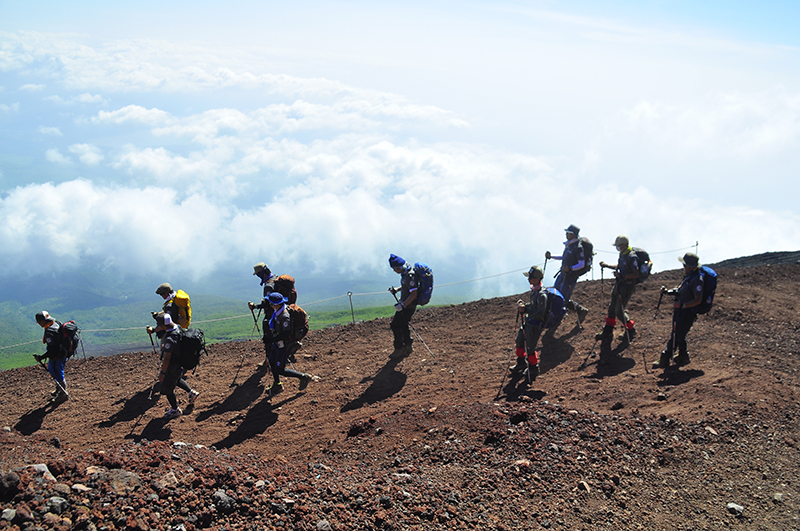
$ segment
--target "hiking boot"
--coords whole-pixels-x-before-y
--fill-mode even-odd
[[[669,355],[666,351],[661,353],[661,355],[658,361],[654,362],[652,366],[653,369],[665,369],[669,367],[670,363],[670,359]]]
[[[164,419],[169,420],[176,418],[181,416],[183,412],[180,408],[167,408],[166,412],[163,417]]]
[[[196,400],[200,393],[192,389],[189,393],[188,399],[190,404],[194,404]]]
[[[273,396],[281,393],[284,391],[284,387],[282,382],[275,382],[277,383],[273,383],[273,385],[268,388],[269,393]]]
[[[690,363],[690,359],[688,353],[681,353],[676,356],[673,359],[675,366],[680,367],[686,366]]]
[[[577,317],[579,325],[581,326],[589,312],[589,309],[584,307],[578,307],[577,312]]]
[[[633,341],[636,336],[636,328],[631,328],[624,331],[619,337],[620,341],[627,345],[629,345]]]
[[[508,368],[513,372],[522,371],[523,371],[527,368],[527,364],[524,357],[518,357],[516,362],[517,363],[513,365]]]
[[[55,404],[59,404],[68,400],[69,396],[65,393],[61,392],[59,392],[50,400]]]
[[[539,363],[529,366],[525,373],[526,379],[529,385],[533,383],[539,375]]]
[[[609,325],[605,325],[600,333],[596,334],[595,337],[596,340],[603,340],[607,338],[612,338],[613,334],[614,327]]]
[[[298,386],[299,391],[301,391],[305,390],[310,382],[313,378],[310,374],[305,373],[300,376],[299,388]]]

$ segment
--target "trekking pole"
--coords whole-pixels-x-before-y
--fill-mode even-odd
[[[428,351],[431,356],[433,356],[433,354],[431,350],[417,331],[411,324],[409,321],[408,325],[409,327],[417,338],[425,347]],[[399,299],[397,297],[395,292],[391,291],[390,291],[397,302],[399,302]]]
[[[252,330],[250,335],[249,340],[252,340],[252,337],[256,330],[258,330],[260,334],[260,329],[258,326],[257,319],[255,313],[251,307],[251,313],[253,317],[254,321],[254,326]],[[258,313],[260,318],[261,308],[259,308],[259,312]]]
[[[50,372],[47,368],[41,361],[42,360],[36,360],[38,364],[38,365],[42,367],[51,377],[54,381],[61,392],[65,394],[68,398],[72,398],[71,397],[64,387],[61,384]]]
[[[649,343],[652,337],[652,328],[651,328],[643,350],[642,351],[643,363],[645,368],[646,374],[650,374],[647,366],[646,358],[645,354],[649,345]],[[654,313],[653,320],[654,324],[657,319],[659,311],[660,305],[662,301],[665,290],[664,285],[662,287],[657,305]]]
[[[542,274],[544,279],[544,275],[546,271],[546,268],[549,258],[546,256],[544,264]]]
[[[581,370],[585,368],[589,359],[594,356],[595,352],[594,352],[598,341],[600,340],[596,339],[589,353],[578,368],[578,370]]]
[[[605,269],[601,264],[600,268],[601,272],[601,294],[603,299],[605,298],[604,291],[604,269]]]
[[[618,297],[622,314],[623,321],[625,321],[623,324],[628,345],[632,344],[631,343],[630,333],[627,325],[627,321],[625,318],[625,314],[626,312],[624,304],[622,302],[622,297],[621,293],[618,293]]]
[[[157,383],[158,383],[158,378],[160,374],[161,369],[159,365],[156,377],[149,393],[148,400],[152,399],[153,394]],[[148,333],[151,343],[154,354],[158,356],[152,336],[152,334]]]
[[[514,351],[512,349],[512,355],[510,356],[503,374],[503,377],[495,399],[499,398],[501,392],[507,375],[509,370],[509,366],[511,362]],[[514,329],[514,340],[516,340],[516,336],[518,332],[518,326],[520,314],[517,310],[516,315]]]

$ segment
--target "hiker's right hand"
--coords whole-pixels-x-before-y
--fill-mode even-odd
[[[606,268],[607,266],[607,264],[603,261],[602,260],[599,264],[601,268]]]
[[[394,295],[395,294],[400,290],[399,288],[395,288],[393,285],[392,287],[390,287],[388,291]]]
[[[153,334],[154,330],[151,326],[147,326],[146,329],[147,333],[151,335]]]
[[[552,256],[550,252],[550,251],[546,251],[545,255],[546,259],[550,260]]]
[[[41,362],[43,358],[42,356],[38,355],[34,355],[33,357],[37,362]]]
[[[255,306],[252,301],[248,301],[248,307],[252,312],[255,308]]]

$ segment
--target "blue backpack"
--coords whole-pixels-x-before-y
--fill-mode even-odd
[[[418,262],[414,264],[414,270],[418,277],[419,284],[417,297],[415,302],[419,306],[425,306],[430,300],[432,295],[433,285],[433,274],[431,269],[426,263]]]
[[[713,300],[715,295],[715,291],[717,286],[717,273],[707,266],[701,266],[698,270],[698,274],[700,274],[703,279],[703,300],[697,308],[697,314],[705,314],[709,312],[713,304]]]
[[[562,294],[555,287],[550,287],[543,290],[547,295],[547,304],[548,308],[547,313],[548,316],[544,326],[547,328],[558,326],[566,312],[565,300]]]

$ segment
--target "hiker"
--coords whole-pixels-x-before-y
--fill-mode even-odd
[[[172,286],[168,283],[161,283],[156,290],[156,294],[160,295],[165,301],[162,310],[171,316],[172,322],[180,326],[185,329],[189,328],[191,321],[191,308],[189,296],[184,290],[173,290]]]
[[[599,264],[601,268],[613,269],[616,280],[612,290],[605,325],[600,333],[596,334],[595,339],[601,341],[600,363],[608,362],[611,351],[611,342],[613,338],[613,332],[618,320],[621,320],[624,329],[619,338],[627,345],[636,337],[635,322],[629,318],[626,308],[635,290],[640,274],[640,266],[638,257],[630,245],[628,237],[620,234],[615,240],[614,245],[619,253],[618,264],[609,265],[602,260]]]
[[[272,312],[266,329],[271,337],[268,359],[269,366],[273,376],[273,384],[268,388],[272,397],[284,391],[281,375],[300,379],[298,390],[304,391],[313,378],[310,374],[302,373],[286,367],[291,350],[294,343],[292,336],[292,328],[291,315],[288,308],[288,298],[277,291],[272,291],[266,298],[271,307]]]
[[[191,388],[184,378],[186,371],[180,364],[178,351],[181,334],[177,324],[173,322],[170,314],[166,312],[152,313],[156,323],[156,328],[148,326],[147,331],[149,335],[155,333],[160,340],[161,359],[162,363],[158,381],[161,385],[161,394],[166,395],[169,405],[163,418],[169,420],[181,416],[183,412],[178,406],[177,399],[174,390],[176,386],[188,393],[189,404],[193,405],[200,393]]]
[[[43,310],[35,314],[35,320],[44,330],[42,342],[46,345],[46,350],[44,354],[38,355],[34,355],[35,360],[40,364],[44,359],[48,359],[47,370],[55,382],[56,386],[54,391],[51,392],[53,403],[60,403],[70,398],[66,390],[65,373],[65,369],[67,354],[61,343],[59,335],[62,325],[50,316],[48,312]]]
[[[532,266],[529,271],[522,273],[527,277],[530,284],[530,302],[526,305],[521,299],[517,303],[517,313],[522,316],[522,323],[515,338],[516,364],[509,368],[513,372],[526,371],[527,380],[529,384],[533,382],[539,374],[539,354],[535,349],[548,317],[548,294],[542,288],[543,271],[539,266]]]
[[[582,324],[589,310],[571,299],[571,297],[579,277],[591,268],[591,256],[585,256],[585,249],[582,240],[589,241],[579,238],[580,229],[576,225],[570,224],[565,230],[567,240],[564,244],[564,253],[560,256],[554,256],[547,250],[545,254],[547,260],[552,259],[562,261],[561,269],[556,278],[554,286],[563,296],[566,302],[566,306],[577,313],[578,325]]]
[[[662,293],[674,295],[673,312],[673,332],[658,360],[653,365],[653,369],[668,368],[672,359],[677,368],[690,364],[686,337],[698,315],[698,307],[703,303],[705,276],[701,274],[697,274],[700,268],[699,258],[696,254],[688,252],[678,259],[683,265],[685,275],[679,286],[670,290],[662,287]],[[679,353],[672,358],[676,344]]]
[[[411,336],[410,321],[416,310],[419,282],[418,274],[404,259],[392,253],[389,258],[390,267],[401,276],[399,289],[393,286],[388,289],[398,301],[393,307],[397,311],[391,321],[390,327],[394,336],[393,344],[394,350],[390,355],[390,359],[400,359],[413,352],[413,340]],[[400,292],[399,300],[395,295]]]
[[[253,267],[254,271],[253,275],[258,277],[263,288],[263,296],[261,302],[257,304],[248,301],[248,307],[252,313],[256,309],[265,313],[262,322],[263,341],[265,350],[265,360],[257,365],[259,370],[265,370],[269,365],[269,359],[271,351],[272,335],[269,329],[269,324],[273,310],[271,305],[268,300],[269,294],[276,291],[282,294],[290,304],[294,304],[297,299],[297,293],[294,286],[295,280],[291,275],[274,275],[266,263],[260,262]],[[295,344],[289,355],[292,356],[299,346],[299,344]]]

